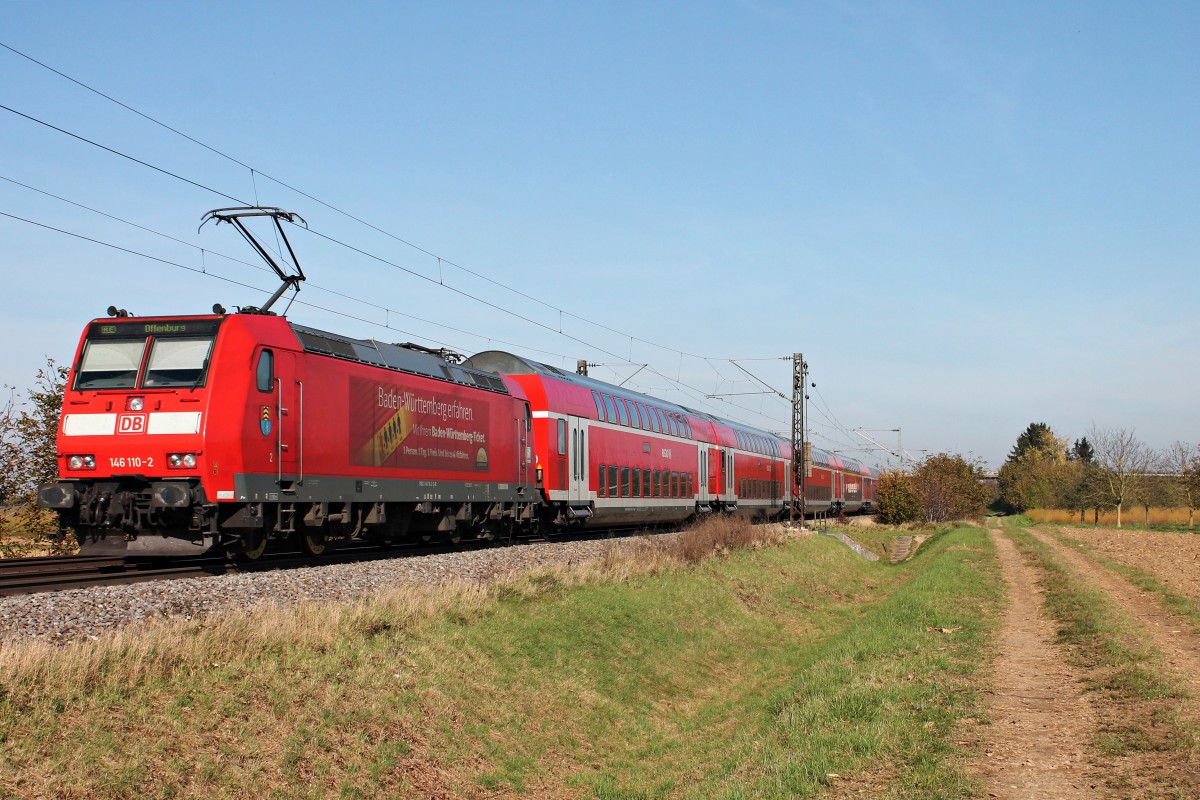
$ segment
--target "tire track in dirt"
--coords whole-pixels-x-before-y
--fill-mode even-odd
[[[991,724],[981,731],[983,751],[976,773],[984,781],[988,797],[1017,800],[1035,797],[1068,800],[1099,797],[1104,775],[1089,760],[1089,747],[1097,726],[1097,713],[1083,696],[1080,677],[1067,663],[1055,640],[1056,626],[1042,615],[1043,598],[1032,568],[1025,564],[1012,541],[994,529],[992,533],[1007,589],[1007,603],[999,638],[999,653],[994,666],[994,684],[989,703]]]
[[[1055,554],[1072,572],[1081,577],[1089,584],[1107,594],[1123,612],[1136,621],[1146,633],[1152,645],[1164,654],[1166,663],[1176,678],[1181,680],[1194,699],[1187,701],[1189,716],[1196,718],[1195,697],[1200,697],[1200,639],[1189,624],[1169,612],[1152,596],[1113,572],[1042,532],[1029,528],[1033,536],[1054,550]]]

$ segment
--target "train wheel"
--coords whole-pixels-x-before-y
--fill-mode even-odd
[[[319,527],[312,527],[306,526],[297,530],[297,536],[302,552],[307,555],[315,557],[323,555],[328,548],[323,529]]]
[[[258,529],[243,534],[240,545],[239,556],[244,559],[250,561],[258,560],[263,554],[266,548],[268,538],[265,531]]]

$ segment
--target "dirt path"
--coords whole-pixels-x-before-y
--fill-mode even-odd
[[[1055,625],[1041,615],[1042,593],[1036,583],[1033,569],[1026,565],[1011,541],[994,529],[992,536],[997,548],[1008,595],[995,670],[995,692],[989,700],[991,723],[983,733],[983,757],[977,773],[984,782],[988,797],[1025,800],[1029,798],[1094,798],[1102,795],[1103,777],[1099,769],[1088,762],[1088,751],[1097,723],[1096,712],[1082,695],[1079,676],[1069,667],[1055,641]]]

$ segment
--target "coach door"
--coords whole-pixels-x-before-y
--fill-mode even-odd
[[[519,406],[519,415],[514,421],[516,432],[516,456],[517,482],[518,486],[523,486],[531,483],[530,476],[532,453],[530,442],[530,433],[532,425],[532,418],[529,405],[526,403]]]
[[[568,440],[569,455],[568,476],[568,502],[573,507],[585,506],[589,502],[587,458],[587,431],[584,419],[574,416],[568,416],[569,435]]]
[[[710,501],[709,478],[710,480],[710,449],[705,445],[701,445],[698,449],[698,465],[697,476],[698,474],[697,499],[698,503],[702,506],[706,506]]]

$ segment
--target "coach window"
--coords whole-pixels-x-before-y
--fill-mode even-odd
[[[605,414],[603,405],[598,394],[594,389],[591,392],[597,411],[597,418],[602,421],[605,419]]]
[[[617,398],[616,403],[621,425],[626,426],[630,425],[627,408],[623,399]]]
[[[609,465],[609,475],[608,496],[613,497],[617,496],[618,488],[618,467],[614,465]]]
[[[620,497],[630,497],[630,468],[626,466],[620,468]]]
[[[603,399],[607,414],[605,420],[611,423],[617,423],[618,418],[612,397],[604,393]]]
[[[566,420],[562,419],[557,420],[558,440],[558,455],[566,455],[567,441],[567,427]]]
[[[631,475],[632,485],[631,495],[634,497],[641,497],[641,469],[634,468]]]
[[[636,405],[633,401],[627,401],[627,405],[630,417],[631,427],[641,429],[641,425],[637,410]]]
[[[653,472],[652,497],[656,498],[661,497],[661,470],[655,469]]]
[[[651,469],[644,469],[642,472],[642,497],[651,497]]]
[[[272,392],[274,380],[273,365],[273,351],[264,349],[260,354],[257,367],[256,376],[256,385],[259,392]]]
[[[602,497],[606,496],[606,480],[607,472],[605,464],[601,464],[599,468],[598,481],[598,487],[597,496]]]

